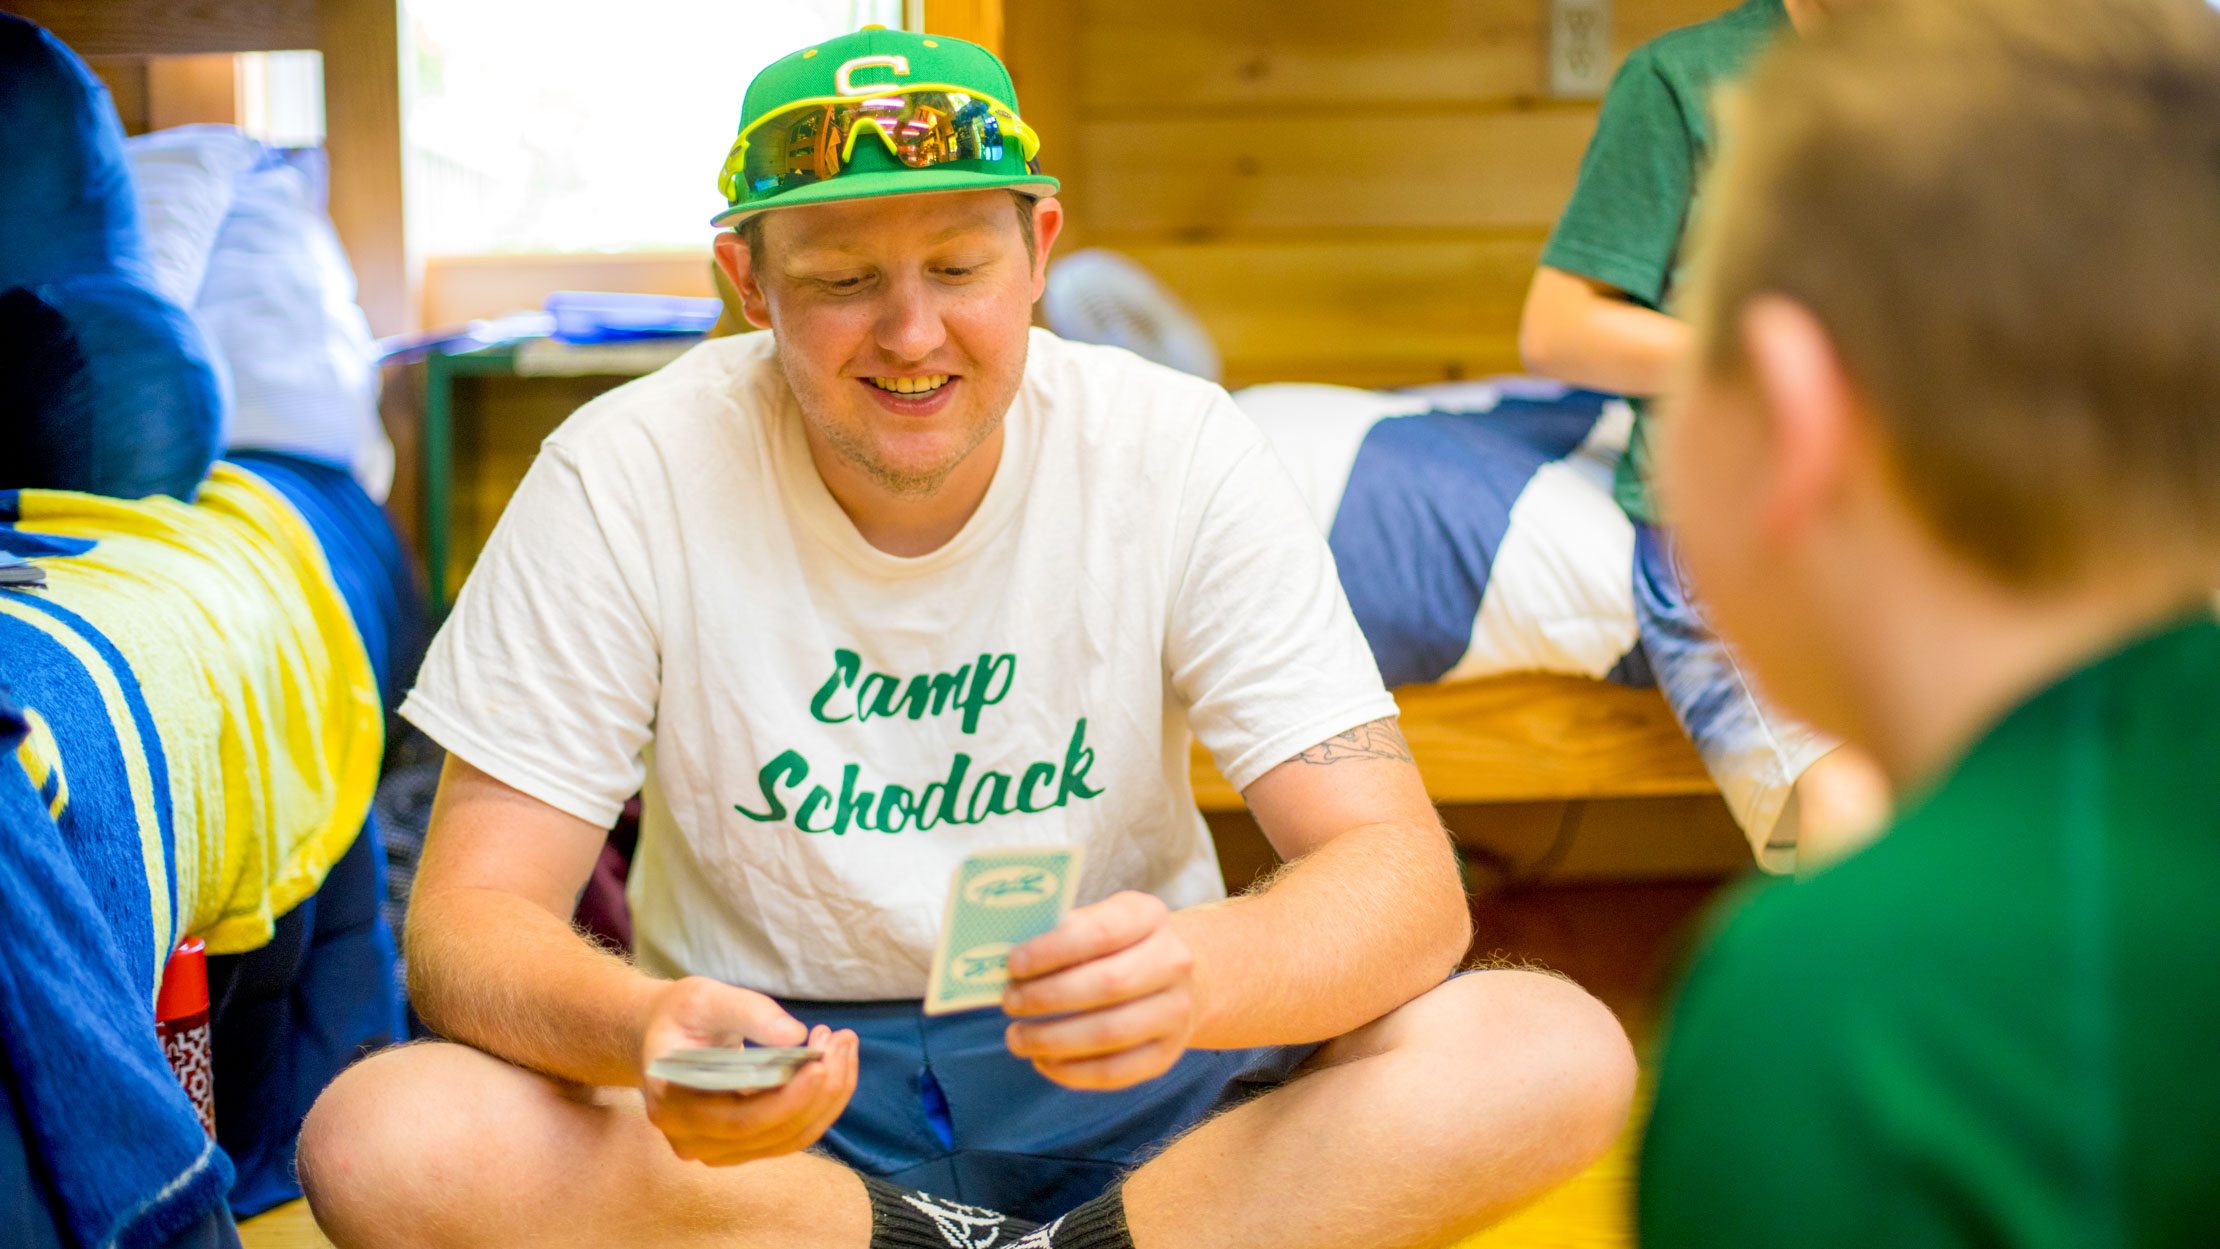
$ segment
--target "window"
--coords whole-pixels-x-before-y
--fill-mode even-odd
[[[717,172],[736,131],[746,85],[757,70],[780,55],[866,23],[901,24],[901,0],[559,0],[411,0],[405,57],[408,226],[412,250],[422,255],[696,249],[711,237],[708,219],[725,205],[715,188]]]
[[[282,51],[239,54],[236,59],[235,80],[236,115],[241,129],[275,147],[319,146],[325,141],[324,94],[321,53],[316,51]]]

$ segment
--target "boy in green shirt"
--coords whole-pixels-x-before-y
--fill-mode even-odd
[[[1775,52],[1730,111],[1691,266],[1691,368],[1658,428],[1659,494],[1711,620],[1786,707],[1873,754],[1907,802],[1892,829],[1832,869],[1751,889],[1717,921],[1674,1012],[1642,1163],[1639,1224],[1650,1247],[2193,1246],[2220,1239],[2220,636],[2209,591],[2220,574],[2220,16],[2201,0],[1902,0],[1873,6]]]
[[[1777,870],[1836,851],[1884,818],[1886,789],[1864,758],[1772,710],[1690,601],[1648,497],[1649,432],[1645,410],[1689,349],[1690,328],[1670,315],[1684,258],[1682,240],[1713,146],[1712,97],[1776,41],[1817,25],[1850,0],[1746,0],[1714,18],[1661,36],[1634,50],[1615,78],[1605,100],[1573,194],[1545,249],[1524,310],[1520,343],[1529,370],[1577,385],[1632,396],[1636,419],[1615,483],[1615,496],[1637,528],[1634,590],[1644,657],[1766,867]]]

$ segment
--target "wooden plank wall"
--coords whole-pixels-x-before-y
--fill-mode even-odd
[[[1026,115],[1044,135],[1043,166],[1064,181],[1075,246],[1111,246],[1141,261],[1188,301],[1218,340],[1232,385],[1287,379],[1386,386],[1517,371],[1516,322],[1525,287],[1551,224],[1569,193],[1594,120],[1595,104],[1545,99],[1544,0],[1273,0],[1012,0],[1005,15],[1005,49]],[[1713,15],[1728,0],[1614,0],[1616,54],[1665,31]]]
[[[1004,12],[1003,0],[924,0],[922,30],[969,40],[998,53],[1002,51]]]

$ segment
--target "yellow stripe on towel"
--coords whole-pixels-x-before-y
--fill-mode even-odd
[[[58,745],[46,720],[36,709],[28,706],[21,708],[27,731],[17,748],[17,758],[53,819],[60,821],[69,804],[69,791]]]
[[[368,812],[382,749],[382,709],[368,657],[313,532],[281,494],[244,468],[219,462],[191,506],[163,496],[129,502],[68,492],[24,490],[19,495],[21,529],[96,540],[87,554],[42,560],[50,600],[80,615],[109,639],[129,662],[161,738],[169,775],[176,845],[179,932],[202,937],[211,953],[238,953],[267,943],[278,917],[311,895],[357,834]],[[163,880],[158,844],[151,879]]]

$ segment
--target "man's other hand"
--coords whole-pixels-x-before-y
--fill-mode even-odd
[[[678,1157],[721,1167],[798,1152],[814,1144],[841,1115],[857,1085],[859,1039],[853,1031],[834,1032],[822,1025],[810,1031],[766,995],[704,978],[691,977],[672,983],[655,998],[644,1030],[640,1062],[648,1117],[665,1136]],[[647,1064],[662,1056],[690,1048],[739,1045],[743,1041],[772,1045],[807,1045],[824,1053],[781,1088],[754,1093],[700,1091],[643,1076]]]
[[[1192,952],[1172,924],[1166,904],[1150,894],[1128,891],[1071,912],[1057,928],[1014,948],[1008,958],[1011,980],[1002,1000],[1005,1011],[1017,1019],[1005,1031],[1008,1048],[1054,1082],[1073,1088],[1107,1090],[1124,1088],[1165,1073],[1184,1052],[1196,1026]]]

